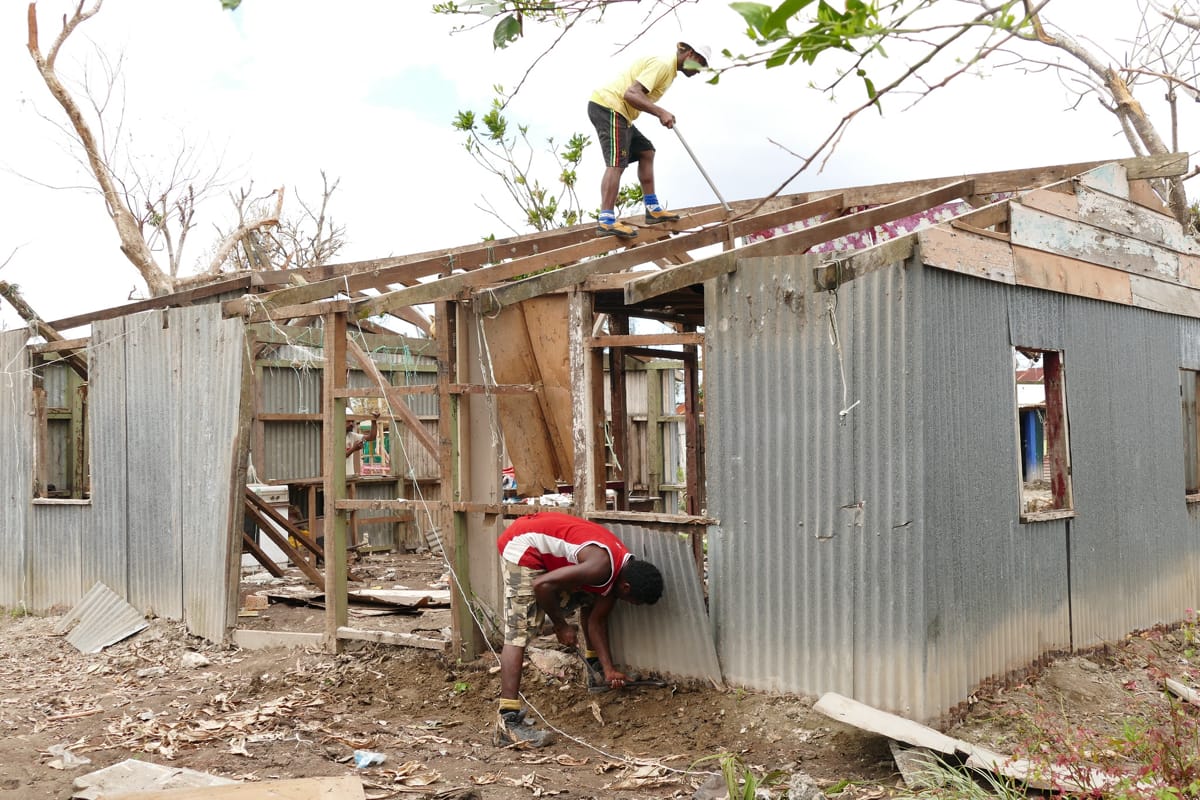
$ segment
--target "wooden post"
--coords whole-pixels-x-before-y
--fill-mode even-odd
[[[572,289],[569,294],[568,333],[573,415],[574,453],[573,505],[576,514],[582,516],[605,507],[605,497],[603,437],[603,413],[597,413],[597,405],[603,410],[603,373],[601,353],[587,346],[593,323],[593,298],[589,292]]]
[[[451,391],[451,385],[458,382],[459,360],[457,306],[442,300],[435,305],[436,319],[435,328],[438,341],[439,440],[442,498],[439,525],[446,555],[456,578],[451,584],[452,652],[465,661],[474,660],[481,650],[482,639],[471,613],[471,599],[467,513],[454,510],[453,504],[462,502],[462,459],[460,413],[460,395]]]
[[[1045,351],[1043,355],[1044,389],[1046,409],[1045,433],[1047,445],[1047,458],[1050,464],[1053,509],[1068,509],[1072,507],[1073,501],[1070,479],[1070,472],[1067,421],[1065,404],[1062,353],[1055,351]]]
[[[610,380],[611,434],[613,451],[617,462],[615,477],[617,482],[615,510],[629,511],[629,444],[625,357],[625,350],[621,347],[610,347]],[[629,334],[628,317],[609,316],[612,334],[619,335]]]
[[[323,420],[322,439],[324,490],[324,532],[326,609],[325,618],[325,647],[328,652],[339,653],[342,646],[338,638],[338,628],[348,626],[346,543],[347,522],[345,512],[337,510],[337,502],[346,498],[345,441],[345,400],[337,396],[338,390],[346,386],[346,313],[333,312],[324,316],[324,358],[322,389]]]
[[[663,482],[664,462],[661,425],[662,403],[662,370],[660,366],[652,363],[647,365],[647,429],[646,438],[648,489],[650,497],[654,498],[651,510],[660,513],[664,511],[661,495],[661,486]]]
[[[686,497],[685,511],[688,515],[699,516],[703,505],[700,457],[699,395],[698,391],[699,375],[697,346],[688,345],[683,348],[684,386]],[[697,573],[703,580],[704,570],[703,529],[697,528],[690,533],[693,556],[697,569]]]
[[[41,374],[35,370],[33,377],[33,406],[35,439],[34,444],[34,497],[47,497],[49,439],[48,434],[47,395]]]
[[[77,373],[71,372],[68,377],[68,395],[66,399],[69,404],[71,437],[71,462],[68,473],[71,483],[71,498],[82,499],[89,496],[88,452],[86,426],[88,383],[81,381]]]

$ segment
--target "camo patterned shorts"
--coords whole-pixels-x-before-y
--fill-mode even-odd
[[[505,585],[504,598],[505,631],[504,643],[520,647],[526,647],[530,639],[537,637],[545,620],[545,612],[538,604],[532,585],[534,580],[545,571],[527,568],[502,558]],[[564,593],[560,594],[560,607],[564,616],[568,616],[580,607],[594,602],[594,596],[586,592]]]

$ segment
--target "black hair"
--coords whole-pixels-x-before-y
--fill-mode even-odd
[[[632,557],[622,568],[618,579],[627,583],[630,587],[629,598],[636,603],[651,605],[655,604],[662,596],[664,587],[663,577],[659,569],[652,563]]]

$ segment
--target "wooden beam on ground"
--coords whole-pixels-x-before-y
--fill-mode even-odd
[[[368,355],[350,338],[346,339],[346,353],[358,363],[360,367],[385,394],[392,412],[406,424],[419,443],[436,458],[439,454],[438,446],[433,436],[425,428],[422,422],[402,398],[391,391],[391,386]]]
[[[66,342],[65,338],[52,326],[44,321],[23,298],[16,286],[4,281],[0,281],[0,296],[4,297],[14,309],[28,324],[32,326],[35,332],[49,342],[60,343]],[[85,354],[68,348],[64,359],[71,368],[84,381],[88,381],[88,366]]]
[[[590,276],[621,271],[689,250],[720,243],[731,237],[744,236],[792,222],[839,211],[842,207],[841,196],[835,195],[807,203],[731,222],[693,233],[623,251],[583,263],[565,267],[499,287],[473,292],[473,298],[479,305],[481,313],[493,313],[503,307],[544,294],[577,285]],[[685,269],[701,261],[674,269]]]
[[[447,649],[447,641],[419,636],[415,634],[374,630],[364,630],[343,626],[338,629],[337,634],[340,639],[364,641],[442,651]]]
[[[625,304],[633,305],[668,292],[692,285],[735,270],[740,258],[801,254],[814,245],[917,213],[949,201],[976,193],[973,181],[967,180],[954,183],[899,201],[835,219],[694,262],[630,281],[625,286]]]

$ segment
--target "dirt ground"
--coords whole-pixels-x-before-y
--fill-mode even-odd
[[[74,777],[131,757],[246,780],[358,774],[371,798],[451,796],[450,789],[474,789],[478,798],[688,798],[715,767],[710,763],[691,768],[698,758],[733,751],[758,772],[806,773],[833,796],[850,800],[891,796],[901,784],[885,740],[833,722],[812,709],[813,698],[687,686],[588,694],[576,673],[547,674],[527,662],[522,689],[560,735],[556,745],[534,753],[495,748],[490,741],[498,679],[490,657],[459,666],[434,651],[353,643],[340,657],[303,649],[247,650],[212,645],[187,635],[180,624],[153,619],[149,628],[94,655],[82,654],[51,631],[57,618],[3,614],[0,621],[0,800],[70,797]],[[1119,725],[1133,704],[1161,701],[1155,682],[1159,664],[1186,662],[1183,636],[1161,632],[1132,637],[1102,652],[1058,661],[1020,685],[976,696],[965,720],[948,730],[952,735],[1007,752],[1029,735],[1020,721],[1044,710],[1096,725]],[[355,569],[364,584],[423,588],[439,581],[441,562],[427,556],[379,557]],[[243,621],[246,627],[319,630],[321,610],[275,605]],[[440,635],[449,612],[429,609],[419,617],[374,617],[351,624]],[[53,769],[49,747],[63,744],[92,763],[70,770]],[[384,763],[358,770],[352,762],[356,749],[380,753]],[[274,588],[247,583],[246,592]]]

